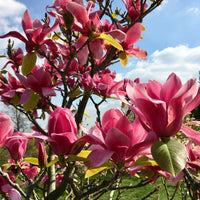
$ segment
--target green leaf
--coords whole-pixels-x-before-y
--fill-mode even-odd
[[[81,92],[80,88],[75,89],[77,90],[71,92],[70,94],[69,92],[69,97],[71,98],[75,98],[81,96],[82,94],[82,90]]]
[[[46,165],[47,168],[51,166],[59,161],[58,157],[57,157],[54,159]]]
[[[10,100],[10,104],[11,103],[14,105],[18,105],[20,101],[20,96],[17,94],[13,95],[15,96]]]
[[[0,58],[5,58],[7,56],[5,55],[0,55]]]
[[[85,178],[88,178],[99,173],[100,172],[106,169],[109,169],[113,167],[114,166],[110,163],[108,162],[104,163],[103,165],[96,167],[90,168],[86,171]]]
[[[31,72],[35,65],[37,60],[37,57],[35,52],[31,52],[31,53],[26,54],[23,59],[22,64],[22,74],[26,76],[27,75]]]
[[[26,157],[28,158],[25,158],[22,160],[30,163],[34,165],[39,165],[38,158],[30,157]]]
[[[155,160],[153,160],[147,157],[147,156],[143,156],[139,158],[139,160],[138,158],[134,164],[134,166],[157,166],[158,165]]]
[[[163,170],[170,173],[171,174],[175,177],[177,176],[179,172],[180,172],[184,169],[186,162],[187,154],[186,149],[184,145],[175,140],[169,140],[165,142],[161,141],[157,141],[152,145],[151,150],[152,155],[154,159]]]
[[[122,65],[123,66],[125,67],[127,65],[128,61],[128,57],[125,52],[120,52],[119,54],[119,58]]]
[[[2,70],[1,69],[0,74],[6,74],[8,72],[6,70]]]
[[[25,111],[29,111],[36,107],[39,100],[39,95],[36,93],[32,91],[31,90],[31,94],[30,98],[27,103],[24,104],[23,107]]]
[[[109,44],[118,49],[122,51],[123,51],[123,47],[114,39],[110,36],[106,34],[102,33],[101,34],[99,37],[101,39],[105,39],[107,44]]]

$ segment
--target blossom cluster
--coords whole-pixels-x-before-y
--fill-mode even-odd
[[[0,147],[5,147],[9,151],[11,159],[1,168],[0,185],[0,194],[9,195],[10,199],[19,199],[23,196],[29,198],[21,189],[28,188],[28,195],[34,194],[32,187],[44,188],[43,194],[48,193],[46,189],[53,175],[47,169],[53,166],[58,170],[54,176],[58,188],[69,183],[75,195],[83,195],[81,188],[77,193],[76,189],[79,182],[76,177],[71,175],[76,168],[81,166],[88,169],[85,178],[90,177],[102,171],[111,169],[115,172],[117,178],[118,173],[127,173],[134,177],[143,170],[148,170],[157,176],[149,178],[155,181],[159,175],[165,177],[173,183],[180,181],[184,177],[184,168],[190,168],[198,176],[200,153],[200,133],[192,129],[187,125],[183,123],[184,117],[195,108],[200,105],[200,89],[197,80],[192,78],[183,84],[180,79],[175,73],[171,73],[164,84],[154,80],[150,80],[146,83],[141,83],[139,78],[134,80],[115,81],[116,72],[111,72],[109,66],[116,62],[120,61],[122,65],[126,65],[129,56],[133,56],[145,60],[147,59],[147,52],[134,45],[141,39],[144,28],[140,21],[150,6],[144,1],[121,0],[125,4],[126,15],[117,10],[113,14],[109,8],[112,4],[104,5],[102,1],[89,1],[85,2],[81,0],[55,0],[52,5],[47,6],[45,19],[32,21],[27,9],[22,17],[22,26],[25,36],[19,32],[13,31],[1,36],[0,38],[14,37],[22,41],[25,45],[25,50],[13,48],[9,39],[7,55],[8,61],[1,72],[0,77],[0,94],[2,102],[7,105],[11,105],[27,115],[34,125],[32,133],[24,133],[14,130],[14,126],[10,117],[4,113],[0,113]],[[115,108],[106,111],[100,119],[99,105],[114,96],[128,106],[129,111],[134,112],[134,120],[130,121],[126,114],[122,110]],[[88,130],[81,124],[86,106],[90,98],[97,109],[98,118],[97,123]],[[38,151],[38,158],[24,158],[29,140],[35,140]],[[43,128],[37,123],[37,119],[45,116],[49,115],[47,130]],[[13,187],[17,181],[18,177],[23,177],[20,187]],[[52,101],[53,97],[61,98],[61,104],[57,105]],[[187,143],[180,141],[178,134],[183,134],[187,139]],[[52,155],[51,149],[56,157],[51,160],[47,159],[47,154]],[[56,187],[54,192],[49,192],[48,199],[54,198]],[[101,99],[100,103],[95,103],[93,95]],[[43,64],[37,65],[37,59],[43,59]],[[6,69],[11,65],[12,71]],[[157,5],[154,0],[152,5]],[[54,22],[50,23],[53,18]]]

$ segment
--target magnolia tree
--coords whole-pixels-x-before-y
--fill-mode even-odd
[[[200,186],[198,173],[200,168],[200,133],[189,127],[199,122],[191,122],[183,123],[184,116],[200,104],[200,92],[197,80],[191,79],[183,84],[178,76],[173,73],[169,76],[164,84],[154,80],[150,80],[146,83],[141,83],[139,79],[115,81],[116,73],[111,71],[111,65],[118,62],[125,66],[130,55],[144,60],[147,59],[147,52],[134,45],[141,37],[141,32],[145,29],[142,24],[143,18],[161,4],[163,0],[122,0],[125,9],[113,8],[113,1],[107,0],[88,1],[78,0],[55,0],[51,5],[47,5],[45,18],[41,22],[37,19],[32,21],[27,9],[22,17],[22,26],[25,36],[18,32],[12,31],[1,36],[0,38],[16,38],[24,42],[24,51],[20,48],[15,48],[11,40],[8,41],[7,54],[8,63],[2,67],[0,78],[0,93],[2,102],[6,105],[11,105],[24,114],[34,125],[32,133],[13,132],[13,122],[7,114],[0,113],[0,147],[6,147],[10,154],[9,162],[3,164],[0,169],[0,192],[5,199],[43,199],[54,200],[59,198],[80,199],[99,199],[105,192],[140,187],[154,182],[161,176],[169,180],[171,184],[177,184],[177,188],[183,180],[191,199],[198,199]],[[126,105],[136,116],[132,123],[124,113],[116,108],[109,110],[102,115],[98,107],[109,98],[114,98]],[[86,106],[90,100],[93,104],[96,111],[97,121],[88,131],[82,123]],[[28,140],[35,140],[38,151],[38,158],[24,157]],[[137,177],[141,180],[137,185],[120,186],[121,181],[126,176]],[[47,129],[44,129],[37,120],[43,118],[49,114]],[[55,95],[60,101],[60,106],[52,100]],[[144,197],[148,198],[158,187]],[[43,64],[37,64],[38,59],[42,59]],[[11,66],[12,71],[7,68]]]

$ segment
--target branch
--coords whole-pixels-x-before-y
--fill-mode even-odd
[[[11,181],[11,180],[8,174],[2,171],[2,170],[0,166],[0,174],[9,184],[10,185],[15,189],[24,197],[26,197],[26,195],[20,187],[19,185]]]

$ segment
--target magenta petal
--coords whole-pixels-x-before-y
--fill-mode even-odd
[[[4,35],[0,36],[0,38],[13,37],[18,39],[25,43],[27,43],[28,42],[26,38],[24,38],[24,36],[19,33],[15,31],[12,31]]]
[[[163,100],[167,103],[168,106],[170,100],[170,98],[171,100],[181,87],[182,85],[180,78],[174,73],[171,73],[166,82],[164,83],[160,92],[161,98]]]
[[[42,94],[45,96],[56,96],[56,94],[54,90],[50,88],[44,87],[42,89]]]
[[[108,149],[115,152],[115,153],[113,158],[115,162],[120,162],[124,161],[126,153],[130,145],[130,140],[128,136],[127,136],[119,130],[115,128],[110,128],[112,129],[109,129],[106,135],[105,142],[107,146]]]
[[[82,137],[81,136],[81,140],[83,140],[91,144],[98,144],[104,147],[106,147],[105,144],[104,138],[103,138],[101,130],[95,126],[93,127],[88,131],[90,132]]]
[[[200,133],[186,126],[183,126],[181,129],[181,131],[183,131],[187,137],[188,137],[192,140],[197,144],[200,145]]]
[[[85,25],[88,21],[89,20],[88,17],[87,11],[85,7],[75,2],[68,2],[66,6],[67,10],[73,14],[75,16],[78,21],[79,22],[83,25]]]
[[[127,36],[125,42],[129,45],[131,45],[135,43],[140,39],[141,35],[141,24],[139,23],[137,23],[131,27],[127,32]]]
[[[184,115],[185,115],[191,111],[199,105],[200,105],[200,89],[199,87],[197,94],[193,100],[189,103],[184,113]]]
[[[113,151],[106,150],[102,149],[95,149],[97,150],[93,150],[89,155],[87,159],[91,160],[91,162],[87,162],[86,165],[89,167],[95,167],[99,166],[103,164],[107,161],[109,160],[113,153]]]
[[[28,29],[32,29],[33,27],[32,21],[29,13],[27,9],[24,13],[22,21],[22,26],[25,33],[26,33],[27,28]]]
[[[20,104],[24,104],[27,103],[30,98],[31,94],[31,90],[27,89],[26,89],[22,95],[20,100]]]
[[[101,41],[100,39],[96,39],[91,42],[90,43],[90,49],[93,54],[94,58],[95,59],[100,60],[103,55],[103,50],[102,46]]]
[[[6,139],[13,134],[13,132],[14,128],[13,123],[9,116],[3,113],[0,113],[0,147],[4,146]]]
[[[118,121],[123,115],[122,111],[121,111],[118,109],[109,109],[109,110],[105,112],[102,118],[102,126],[105,132],[111,128],[116,126],[116,124]]]
[[[70,151],[72,147],[74,142],[75,142],[77,138],[75,134],[70,132],[71,133],[65,133],[59,134],[53,133],[51,134],[51,138],[53,141],[54,142],[50,142],[50,144],[53,150],[56,155],[67,155]]]

